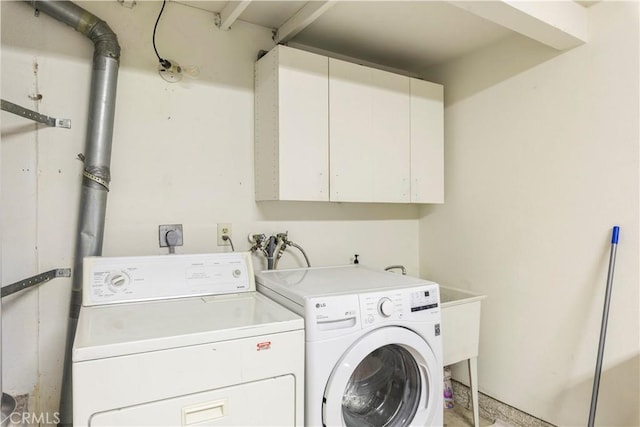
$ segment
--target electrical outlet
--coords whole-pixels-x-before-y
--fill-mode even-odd
[[[171,245],[168,244],[175,242],[175,244],[171,246],[183,246],[183,233],[182,224],[172,224],[170,225],[159,225],[159,241],[160,247],[167,247]],[[169,237],[170,241],[167,241],[167,237]],[[171,233],[170,237],[167,233]]]
[[[217,246],[230,246],[229,240],[224,240],[223,237],[225,236],[232,237],[232,225],[229,223],[217,223]]]

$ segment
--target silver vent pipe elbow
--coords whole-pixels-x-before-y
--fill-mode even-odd
[[[66,341],[64,365],[60,404],[60,425],[73,425],[71,367],[71,352],[82,300],[83,257],[102,255],[102,249],[107,197],[110,178],[110,164],[118,71],[119,67],[120,47],[116,35],[105,22],[84,9],[69,1],[43,1],[25,0],[34,8],[68,25],[90,39],[94,44],[94,49],[85,150],[83,156],[84,166],[75,249],[71,300]]]

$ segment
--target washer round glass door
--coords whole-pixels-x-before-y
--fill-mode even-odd
[[[348,427],[375,426],[401,427],[412,425],[424,425],[432,417],[435,410],[431,403],[430,392],[436,390],[433,379],[432,371],[437,369],[435,356],[426,342],[416,333],[401,327],[385,327],[369,333],[352,345],[334,369],[325,390],[323,408],[323,420],[325,425],[330,426],[343,425]]]

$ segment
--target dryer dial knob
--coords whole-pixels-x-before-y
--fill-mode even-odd
[[[383,298],[378,302],[378,310],[380,315],[384,317],[389,317],[394,313],[395,309],[393,302],[388,298]]]
[[[129,278],[126,273],[122,272],[114,272],[108,276],[107,283],[110,289],[114,292],[119,292],[123,290],[128,286],[129,282]]]

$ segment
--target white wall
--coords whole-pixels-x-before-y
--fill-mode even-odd
[[[589,8],[589,43],[560,54],[517,36],[428,72],[425,76],[445,85],[446,204],[423,208],[420,224],[420,274],[450,286],[462,288],[489,295],[483,302],[479,364],[479,387],[482,392],[556,425],[587,425],[603,303],[612,225],[619,225],[621,230],[596,425],[640,425],[639,320],[639,18],[637,2],[600,2]],[[464,380],[460,367],[455,374]]]
[[[272,48],[271,30],[239,22],[225,33],[214,27],[212,14],[169,2],[158,27],[157,42],[160,55],[200,67],[200,78],[175,84],[165,83],[156,72],[157,63],[150,40],[161,2],[140,2],[132,9],[124,8],[115,1],[78,3],[108,22],[117,34],[122,46],[112,159],[112,183],[108,203],[103,254],[109,255],[165,254],[167,250],[158,248],[158,224],[183,223],[186,243],[176,252],[185,253],[229,250],[216,245],[216,222],[232,222],[235,249],[247,250],[247,233],[289,231],[289,238],[304,247],[314,265],[347,264],[357,252],[364,264],[380,267],[401,262],[413,274],[418,274],[418,207],[397,205],[254,202],[253,191],[253,64],[259,50]],[[82,165],[75,156],[84,149],[92,43],[71,29],[43,14],[37,19],[27,3],[2,1],[2,97],[46,114],[73,119],[72,130],[40,128],[25,120],[2,112],[2,284],[7,284],[51,268],[72,266],[72,262]],[[57,279],[3,303],[2,372],[6,391],[16,394],[33,392],[38,411],[52,411],[57,409],[69,295],[70,280]],[[295,251],[283,258],[281,267],[303,266],[303,260]],[[27,96],[39,92],[44,98],[37,104]],[[256,268],[261,268],[265,259],[256,257]]]

